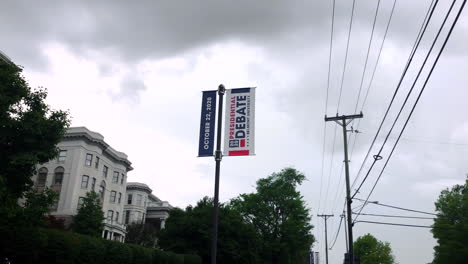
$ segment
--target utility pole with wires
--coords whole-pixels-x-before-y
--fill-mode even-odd
[[[351,264],[354,264],[353,244],[352,219],[352,212],[351,205],[352,201],[350,193],[349,168],[348,151],[347,134],[348,130],[347,129],[347,125],[355,119],[363,118],[362,111],[360,114],[350,115],[345,115],[339,116],[338,114],[334,117],[329,117],[325,116],[325,122],[334,121],[338,124],[343,128],[344,152],[345,173],[346,185],[347,214],[348,241],[348,252],[350,256]]]
[[[333,215],[327,215],[321,214],[323,215],[318,215],[316,216],[324,218],[325,226],[325,246],[326,260],[326,264],[328,264],[328,248],[327,231],[327,222],[328,218],[335,216]]]

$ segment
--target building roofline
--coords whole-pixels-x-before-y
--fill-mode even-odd
[[[127,182],[127,186],[126,188],[127,190],[136,189],[141,190],[147,192],[151,197],[152,190],[149,186],[143,183],[133,182]]]
[[[105,154],[109,155],[113,159],[118,162],[123,163],[127,168],[127,172],[133,170],[133,166],[132,168],[131,163],[127,158],[129,157],[125,153],[117,151],[111,147],[109,144],[104,141],[104,137],[100,134],[96,132],[91,131],[85,127],[70,127],[66,132],[62,140],[71,140],[79,138],[84,139],[91,143],[95,144],[101,148]]]

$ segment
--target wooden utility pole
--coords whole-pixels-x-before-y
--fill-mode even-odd
[[[333,215],[327,215],[321,214],[323,215],[318,215],[316,216],[324,218],[325,224],[325,246],[326,260],[326,264],[328,264],[328,246],[327,229],[327,220],[329,217],[333,217]]]
[[[348,252],[350,256],[351,262],[349,263],[354,264],[353,248],[352,215],[352,211],[351,206],[352,200],[350,194],[349,168],[348,150],[347,135],[348,130],[347,129],[347,125],[355,119],[364,117],[362,113],[354,115],[345,115],[339,116],[338,114],[334,117],[329,117],[325,116],[325,122],[334,121],[340,125],[343,129],[344,153],[345,170],[346,184],[347,210],[347,216],[348,238],[349,250]]]

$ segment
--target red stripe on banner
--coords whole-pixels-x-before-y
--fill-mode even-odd
[[[249,150],[240,150],[236,151],[229,151],[229,156],[238,156],[249,155]]]
[[[245,139],[242,139],[240,142],[240,147],[245,147]]]

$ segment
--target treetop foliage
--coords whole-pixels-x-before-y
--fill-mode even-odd
[[[311,233],[310,216],[300,192],[296,188],[306,179],[303,174],[292,168],[287,168],[257,181],[256,193],[243,194],[227,203],[219,205],[218,263],[304,263],[307,259],[309,251],[314,239]],[[209,263],[213,207],[213,200],[205,197],[193,207],[189,205],[185,210],[174,209],[166,224],[166,229],[161,231],[160,246],[164,249],[176,252],[184,252],[197,254],[201,256],[205,263]]]
[[[1,198],[4,202],[10,195],[13,200],[21,197],[25,191],[29,190],[32,184],[31,177],[35,172],[36,164],[44,163],[55,157],[58,153],[56,146],[61,139],[69,125],[68,112],[51,110],[45,102],[47,91],[42,88],[32,90],[21,74],[22,68],[10,63],[0,60],[0,166],[0,182]]]
[[[457,264],[466,263],[468,256],[468,175],[464,185],[456,185],[449,189],[443,190],[435,204],[436,210],[438,213],[433,225],[432,233],[438,244],[435,248],[434,264],[450,263]]]
[[[360,237],[354,242],[354,252],[360,259],[360,264],[391,264],[395,263],[394,257],[393,257],[391,248],[389,243],[380,241],[370,234],[365,235]]]
[[[98,194],[92,191],[87,193],[87,194],[83,201],[83,205],[79,208],[76,216],[74,216],[73,223],[73,230],[78,233],[97,237],[101,237],[104,226],[103,222],[104,218],[104,215]]]

